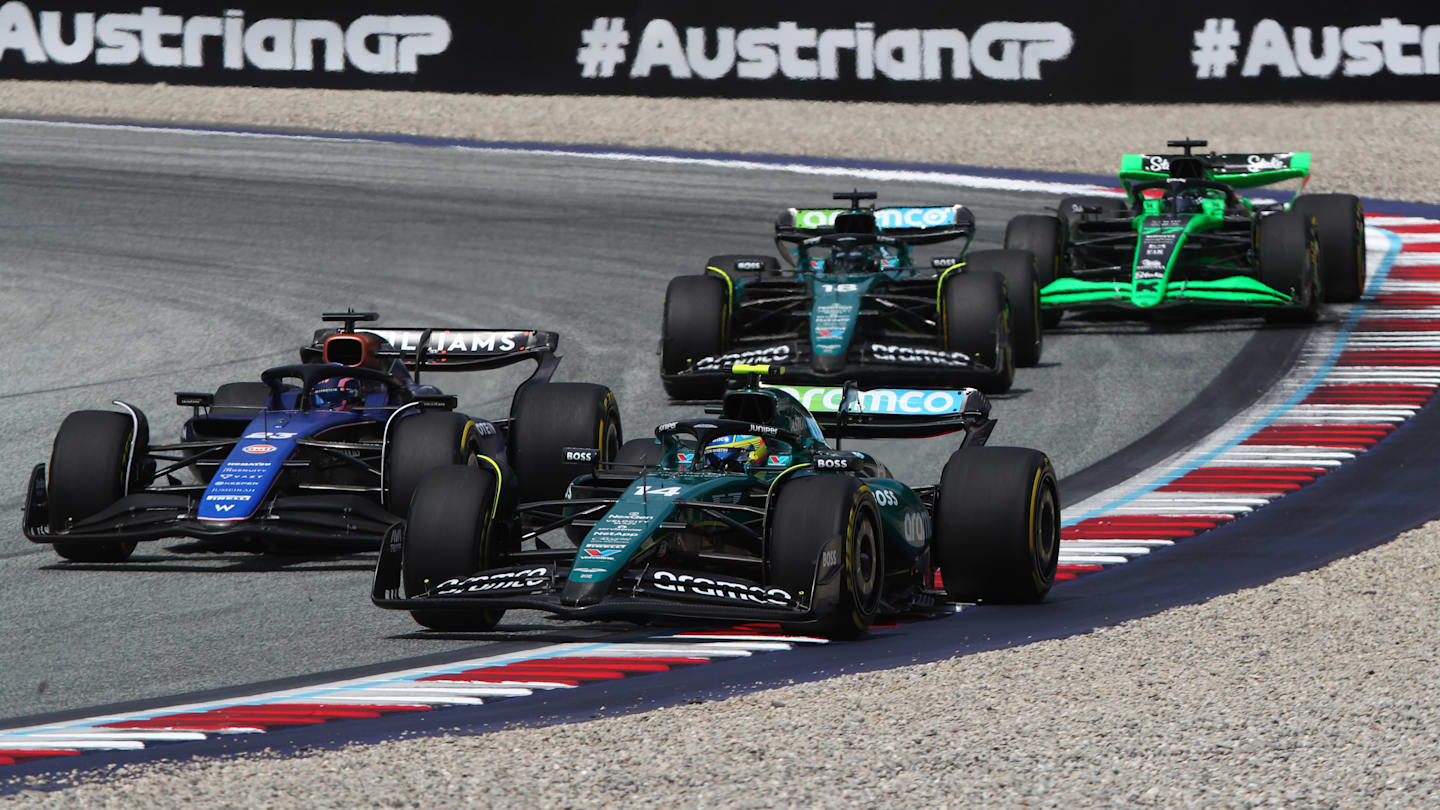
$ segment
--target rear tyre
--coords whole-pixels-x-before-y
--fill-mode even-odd
[[[1028,250],[1035,256],[1035,266],[1038,285],[1042,289],[1060,276],[1063,251],[1064,225],[1057,216],[1021,215],[1012,219],[1007,226],[1003,244],[1006,248]],[[1043,328],[1055,328],[1060,321],[1064,311],[1056,309],[1041,309],[1040,321]],[[1017,359],[1017,365],[1026,365]]]
[[[617,400],[608,387],[590,383],[554,382],[528,385],[517,397],[512,408],[512,423],[508,448],[509,462],[515,470],[519,483],[519,495],[521,502],[560,499],[574,479],[591,471],[591,464],[563,462],[563,450],[568,447],[600,449],[602,461],[614,459],[624,441]]]
[[[1310,215],[1286,212],[1267,216],[1259,221],[1257,228],[1258,277],[1261,282],[1277,290],[1299,296],[1299,306],[1267,312],[1266,320],[1278,323],[1312,323],[1317,319],[1322,295],[1318,273],[1318,247]]]
[[[148,431],[141,420],[141,435],[134,437],[135,425],[128,415],[105,411],[76,411],[66,417],[57,433],[48,468],[47,492],[51,531],[67,531],[74,523],[97,514],[127,494],[127,487],[133,490],[141,487],[138,475],[141,459],[132,458],[132,447],[148,448]],[[123,562],[133,553],[135,542],[56,542],[53,549],[64,559],[81,562]]]
[[[478,454],[479,438],[474,421],[462,414],[451,412],[423,412],[398,418],[385,448],[385,506],[392,513],[402,518],[408,515],[413,494],[422,478],[436,468],[452,465],[469,465],[474,463]]]
[[[965,353],[977,362],[995,370],[978,381],[977,387],[987,393],[1004,393],[1013,385],[1014,371],[1005,279],[997,273],[973,270],[968,267],[963,270],[946,276],[940,297],[941,348],[948,351]]]
[[[470,466],[448,466],[433,470],[423,478],[415,489],[402,550],[402,577],[405,595],[411,598],[422,595],[440,583],[493,567],[495,555],[488,541],[496,490],[498,484],[494,471]],[[415,610],[410,613],[417,623],[430,629],[446,631],[485,631],[493,628],[505,613],[503,609],[484,610]]]
[[[838,577],[838,601],[814,624],[787,626],[790,631],[816,633],[831,638],[853,638],[866,633],[878,612],[882,596],[884,572],[884,540],[875,499],[870,489],[852,476],[826,474],[796,479],[783,486],[775,509],[770,556],[771,583],[799,598],[818,598],[818,592]],[[817,584],[817,567],[821,567],[827,549],[837,551],[836,569],[821,570]],[[817,594],[808,593],[816,586]]]
[[[1324,300],[1328,302],[1353,302],[1359,299],[1364,290],[1366,281],[1365,241],[1363,205],[1357,196],[1345,194],[1316,194],[1297,197],[1291,208],[1292,212],[1315,218],[1319,251],[1319,269]]]
[[[731,291],[724,280],[714,275],[675,277],[667,287],[662,328],[661,369],[664,374],[674,374],[684,369],[693,361],[722,354],[726,345],[726,332]],[[723,380],[672,380],[664,380],[665,392],[674,399],[701,399],[718,397],[724,390]]]
[[[934,513],[934,550],[948,597],[956,602],[1029,603],[1042,601],[1055,581],[1060,537],[1058,486],[1053,468],[1047,456],[1035,450],[1007,447],[964,448],[952,454],[943,471]]]
[[[1017,367],[1031,367],[1039,363],[1043,349],[1043,333],[1039,291],[1042,284],[1036,270],[1036,258],[1026,250],[990,250],[973,252],[966,257],[967,268],[973,271],[990,271],[1003,275],[1006,285],[1010,332],[1014,362]]]

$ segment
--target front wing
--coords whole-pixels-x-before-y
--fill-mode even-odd
[[[1295,297],[1268,286],[1249,276],[1235,276],[1219,279],[1172,281],[1165,285],[1160,304],[1145,306],[1135,304],[1136,283],[1132,281],[1089,281],[1068,277],[1055,280],[1041,289],[1041,309],[1073,310],[1092,309],[1117,309],[1142,310],[1179,307],[1196,307],[1284,309],[1303,306]]]
[[[27,539],[38,544],[70,544],[150,541],[174,537],[209,539],[237,539],[335,545],[347,548],[359,546],[374,548],[388,529],[400,519],[367,497],[347,494],[322,494],[273,497],[250,518],[236,521],[197,520],[196,516],[197,499],[189,495],[148,492],[127,495],[96,514],[79,521],[64,532],[51,530],[44,464],[37,465],[31,474],[24,507],[23,532]]]
[[[568,604],[560,597],[569,573],[567,565],[550,562],[486,571],[440,583],[425,594],[407,597],[401,591],[403,531],[398,525],[385,537],[376,567],[371,594],[372,603],[385,609],[470,612],[494,609],[539,610],[575,620],[625,619],[640,616],[658,616],[687,619],[784,622],[802,625],[820,619],[813,607],[787,594],[740,578],[649,566],[617,573],[615,584],[606,595],[589,604]]]

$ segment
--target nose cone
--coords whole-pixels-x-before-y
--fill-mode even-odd
[[[846,354],[844,351],[831,354],[822,354],[816,351],[812,356],[811,366],[815,372],[828,374],[841,372],[846,364]]]
[[[570,607],[584,607],[599,603],[607,593],[615,580],[614,576],[602,580],[586,581],[568,580],[560,596],[561,604]]]

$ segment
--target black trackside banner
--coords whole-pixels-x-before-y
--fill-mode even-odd
[[[485,93],[746,97],[900,101],[1160,102],[1313,99],[1440,100],[1440,4],[1432,0],[1380,0],[1365,4],[1316,1],[1169,3],[1151,0],[1059,4],[1043,0],[1012,0],[1004,4],[935,4],[837,0],[805,5],[742,0],[716,4],[680,4],[641,0],[505,3],[358,0],[349,3],[247,0],[212,4],[190,0],[11,0],[0,4],[0,78],[224,85],[398,89]]]

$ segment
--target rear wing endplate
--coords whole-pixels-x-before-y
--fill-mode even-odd
[[[413,371],[472,371],[498,368],[525,360],[542,361],[557,350],[559,337],[558,333],[536,330],[498,330],[395,327],[375,327],[356,330],[373,334],[386,342],[378,354],[382,358],[400,359]],[[301,349],[302,359],[309,363],[322,357],[325,338],[346,330],[321,328],[315,331],[312,343]]]

